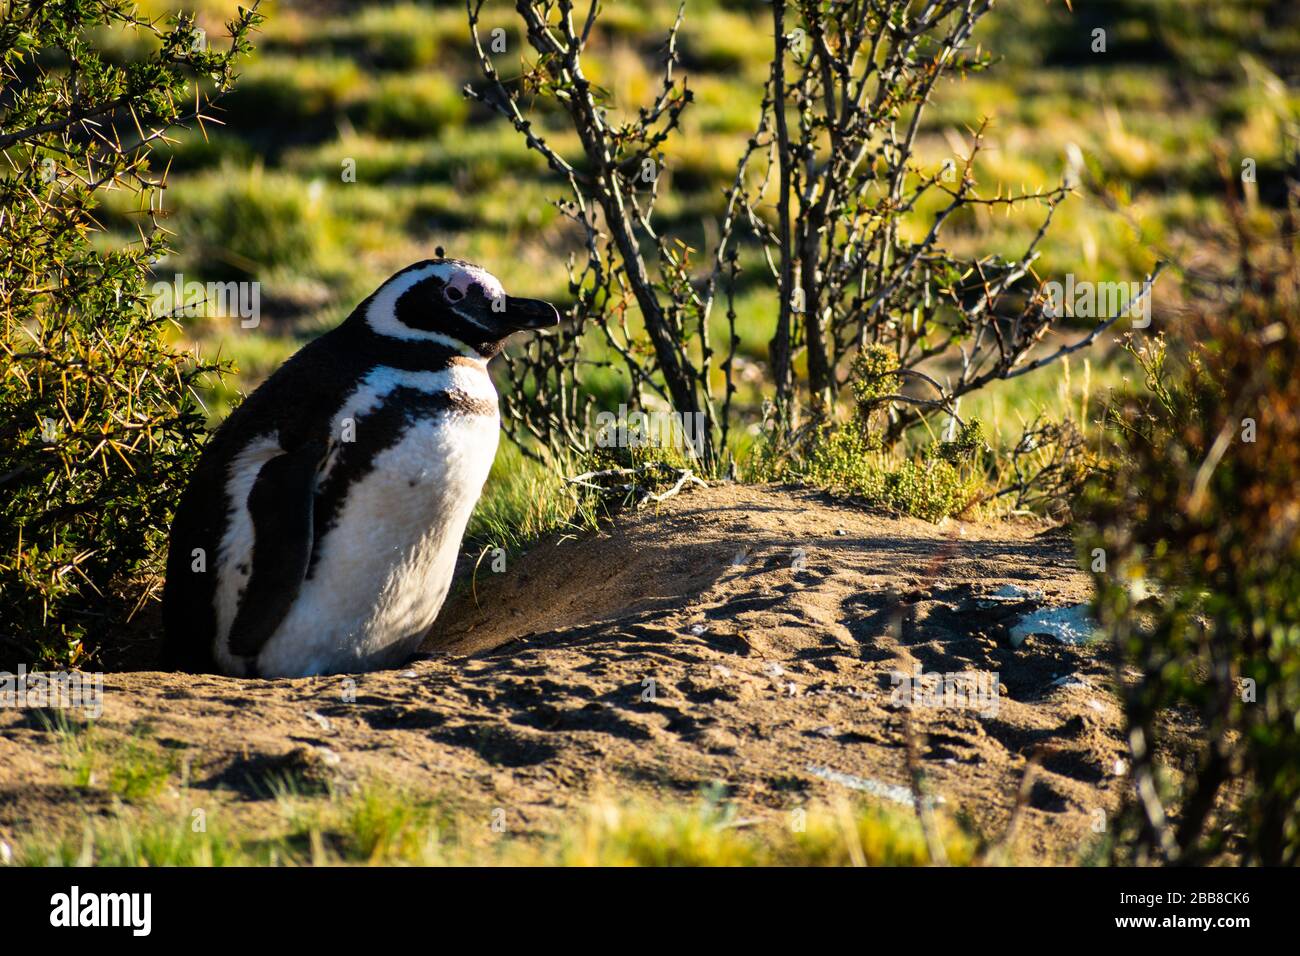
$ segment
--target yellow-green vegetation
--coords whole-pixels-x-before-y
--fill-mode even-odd
[[[1127,693],[1126,710],[1136,786],[1116,835],[1112,858],[1119,862],[1205,864],[1238,853],[1245,862],[1274,866],[1300,863],[1300,592],[1300,476],[1294,464],[1300,435],[1300,385],[1294,371],[1300,359],[1300,279],[1294,233],[1281,221],[1270,232],[1247,234],[1221,259],[1251,273],[1218,276],[1217,294],[1188,317],[1189,343],[1178,349],[1161,337],[1129,345],[1143,373],[1144,387],[1121,395],[1107,408],[1118,448],[1114,467],[1093,481],[1084,500],[1080,554],[1094,574],[1097,613],[1121,655],[1120,668],[1147,675]],[[1196,715],[1206,733],[1170,800],[1159,791],[1163,714],[1176,706]],[[1242,776],[1249,781],[1241,800],[1228,800],[1224,794]]]
[[[251,813],[247,801],[216,798],[216,791],[190,789],[187,769],[195,754],[183,762],[154,741],[148,727],[138,727],[127,737],[97,735],[92,724],[73,723],[59,714],[46,724],[61,753],[69,788],[115,798],[109,813],[86,816],[80,823],[21,832],[9,850],[14,865],[180,866],[447,865],[702,866],[775,865],[822,866],[871,865],[925,865],[934,861],[916,813],[867,801],[801,804],[746,817],[718,786],[704,788],[694,800],[639,792],[614,797],[600,792],[525,828],[499,807],[418,791],[377,778],[356,782],[335,777],[316,760],[286,761],[286,768],[247,782],[261,807]],[[970,865],[987,849],[968,826],[943,813],[934,813],[934,832],[948,864]]]
[[[926,865],[933,862],[919,823],[912,813],[863,804],[816,805],[773,813],[761,819],[741,819],[731,803],[705,796],[693,801],[596,799],[570,811],[553,832],[513,832],[508,817],[454,808],[387,785],[372,784],[312,801],[286,793],[277,798],[278,821],[260,830],[239,829],[232,814],[218,808],[202,816],[158,808],[142,816],[88,820],[79,832],[28,835],[12,849],[15,865],[179,866],[462,865],[677,866],[845,866]],[[950,865],[976,863],[979,842],[954,821],[940,815],[934,825]]]
[[[136,22],[123,4],[24,4],[0,6],[0,151],[0,363],[0,643],[15,661],[78,664],[140,604],[139,584],[158,568],[172,508],[205,436],[205,422],[193,399],[207,369],[166,346],[169,316],[153,309],[152,268],[169,254],[168,234],[157,221],[148,162],[150,143],[187,123],[228,89],[260,15],[247,9],[212,34],[212,48],[188,18],[148,25]],[[145,206],[145,214],[131,222],[131,241],[104,242],[97,200],[112,193]],[[96,45],[101,35],[141,37],[143,50],[120,62]]]
[[[569,865],[689,866],[772,865],[834,866],[855,865],[925,865],[932,862],[919,824],[910,813],[871,806],[842,804],[835,807],[796,808],[767,821],[741,821],[732,806],[706,801],[693,806],[668,806],[645,803],[621,804],[602,801],[589,807],[581,824],[563,832],[559,839],[533,849],[535,863]],[[941,837],[950,864],[965,865],[974,861],[977,842],[945,817],[940,823]]]
[[[506,124],[459,96],[462,85],[479,80],[462,7],[368,1],[308,11],[272,3],[255,53],[217,126],[185,132],[154,161],[171,164],[167,202],[182,241],[172,264],[200,281],[236,273],[261,280],[268,322],[246,331],[230,320],[195,320],[187,338],[233,360],[239,375],[208,396],[212,420],[220,420],[238,390],[258,383],[300,342],[336,322],[390,272],[442,245],[453,254],[482,261],[515,289],[565,299],[564,263],[579,237],[546,201],[563,190]],[[1034,267],[1043,276],[1069,271],[1096,281],[1138,279],[1152,264],[1145,242],[1174,242],[1222,221],[1213,144],[1221,143],[1233,169],[1248,156],[1265,182],[1284,164],[1281,128],[1298,98],[1270,73],[1300,42],[1252,3],[1172,5],[1125,1],[1097,9],[1068,9],[1060,3],[1006,4],[980,25],[975,39],[1001,59],[992,69],[941,83],[919,132],[920,155],[936,167],[970,148],[970,130],[985,116],[992,122],[974,173],[984,192],[1050,187],[1064,170],[1067,145],[1077,145],[1098,177],[1121,182],[1125,217],[1082,195],[1063,204]],[[679,42],[695,101],[667,148],[657,223],[695,242],[722,209],[722,190],[755,119],[770,52],[769,11],[710,0],[691,0]],[[1014,446],[1037,419],[1073,421],[1094,450],[1102,438],[1093,423],[1101,395],[1125,374],[1114,353],[1095,352],[967,396],[961,415],[983,421],[995,458]],[[933,516],[964,505],[973,471],[925,457],[934,435],[921,431],[900,452],[859,454],[854,435],[840,431],[809,474],[909,513]],[[678,11],[675,0],[630,0],[605,8],[586,55],[592,81],[608,90],[615,110],[654,95],[654,51]],[[475,522],[474,541],[523,541],[533,530],[562,528],[572,491],[505,447]],[[1013,253],[1037,228],[1041,213],[1031,206],[1010,210],[974,207],[949,222],[949,245],[956,253]],[[737,303],[738,355],[753,370],[765,361],[777,309],[757,258],[746,249]],[[487,3],[481,30],[503,29],[507,49],[493,58],[505,77],[514,77],[529,54],[510,3]],[[578,154],[577,137],[541,96],[535,120],[562,155]],[[607,407],[626,397],[626,383],[612,370],[593,367],[584,384]],[[753,375],[740,381],[737,405],[756,428],[767,384]],[[131,203],[111,204],[109,224],[125,234],[134,229]],[[195,5],[210,29],[229,11],[213,0]],[[908,218],[919,232],[935,212],[925,198]],[[736,427],[732,450],[743,455],[754,434]],[[725,340],[722,309],[713,316],[715,341]],[[146,12],[167,12],[169,0],[145,0]],[[1092,49],[1097,27],[1106,30],[1106,51]],[[1251,202],[1273,201],[1250,186]],[[592,363],[609,357],[593,342]]]
[[[259,228],[205,229],[201,245],[183,241],[179,261],[204,280],[241,262],[255,264],[271,313],[316,329],[334,322],[386,275],[442,245],[454,254],[482,261],[510,286],[540,295],[565,297],[564,261],[579,238],[545,201],[562,191],[508,126],[460,98],[461,86],[478,80],[462,5],[434,8],[412,3],[362,2],[309,10],[272,3],[255,54],[218,125],[188,133],[154,165],[172,163],[166,204],[181,222],[203,223],[209,211],[244,202],[254,178],[283,195],[250,218]],[[1001,59],[993,69],[942,83],[919,131],[920,153],[936,167],[970,146],[969,128],[990,117],[989,146],[974,170],[983,191],[1047,187],[1060,179],[1067,145],[1076,143],[1098,172],[1127,182],[1125,198],[1151,240],[1167,239],[1222,220],[1211,143],[1223,141],[1235,167],[1248,155],[1264,180],[1284,162],[1279,109],[1297,98],[1269,74],[1269,65],[1298,47],[1295,30],[1267,21],[1258,3],[1181,5],[1129,1],[1070,11],[1062,2],[1002,4],[979,28],[975,39]],[[688,2],[680,47],[696,103],[684,114],[681,134],[669,140],[657,222],[695,239],[722,210],[722,190],[754,122],[770,54],[769,10],[708,0]],[[591,77],[619,104],[645,102],[653,93],[655,52],[678,10],[676,0],[629,0],[606,6],[588,49]],[[1124,218],[1081,196],[1064,204],[1034,266],[1042,276],[1069,271],[1094,280],[1139,279],[1152,263]],[[971,209],[949,224],[949,243],[957,253],[1012,253],[1037,227],[1041,212],[1031,205],[1014,211]],[[773,295],[756,293],[762,265],[747,253],[737,319],[740,355],[763,362],[776,312]],[[511,3],[487,3],[482,30],[505,29],[506,51],[494,57],[504,76],[517,76],[526,49]],[[556,115],[533,116],[563,155],[575,155],[577,139]],[[227,325],[194,329],[204,341],[262,336]],[[230,11],[216,0],[195,5],[210,34]],[[145,0],[145,11],[159,16],[173,8],[169,0]],[[1094,28],[1107,30],[1106,52],[1092,52]],[[918,206],[910,218],[920,229],[935,210]],[[1037,389],[1046,371],[1017,380],[1016,386]],[[260,367],[244,370],[245,386],[266,374]],[[756,403],[761,393],[749,387],[740,399]],[[113,223],[129,234],[131,220],[118,216]],[[281,235],[289,247],[264,250]]]
[[[951,516],[992,516],[1026,511],[1059,517],[1067,515],[1074,495],[1103,458],[1104,431],[1099,426],[1088,432],[1087,419],[1093,398],[1090,366],[1085,360],[1083,381],[1077,390],[1072,387],[1069,363],[1064,361],[1055,396],[1028,390],[1010,390],[1011,401],[980,393],[968,405],[998,412],[998,424],[989,440],[981,417],[959,418],[948,408],[939,409],[940,435],[925,418],[907,441],[891,446],[886,441],[894,422],[886,410],[897,400],[903,374],[892,351],[882,346],[868,346],[853,362],[850,384],[855,404],[849,420],[821,425],[794,447],[781,448],[770,429],[749,458],[746,477],[752,480],[787,480],[853,496],[869,505],[899,514],[935,521]],[[1116,377],[1124,365],[1116,363],[1111,368]]]
[[[798,481],[828,490],[852,495],[877,508],[934,521],[967,511],[982,498],[986,478],[980,466],[986,447],[981,423],[977,419],[956,423],[951,440],[932,439],[909,457],[887,447],[885,437],[892,423],[883,410],[900,391],[901,375],[895,354],[881,345],[863,348],[853,363],[851,384],[854,400],[853,416],[846,422],[823,425],[800,447],[785,454],[770,445],[757,453],[758,476]]]
[[[178,768],[177,758],[152,740],[149,727],[138,727],[131,736],[107,742],[96,735],[93,722],[79,723],[67,717],[60,711],[55,711],[53,719],[45,719],[46,728],[55,735],[69,785],[78,788],[99,788],[129,803],[145,802],[157,795]]]
[[[513,445],[504,442],[495,461],[484,494],[471,518],[466,535],[468,546],[478,549],[501,548],[511,552],[544,535],[556,532],[578,532],[595,528],[599,517],[596,502],[566,481],[564,475],[575,475],[581,470],[576,462],[561,462],[558,467],[545,466],[527,457]]]
[[[808,456],[781,473],[784,477],[863,499],[867,504],[893,512],[935,521],[947,516],[964,513],[979,501],[985,486],[983,473],[971,461],[977,446],[971,445],[972,457],[945,458],[945,443],[933,444],[913,458],[901,458],[896,454],[884,451],[854,422],[830,428],[815,444]],[[978,423],[971,432],[963,432],[959,442],[979,441]]]
[[[699,463],[684,450],[680,432],[653,434],[634,420],[627,428],[631,440],[619,443],[612,435],[599,441],[593,453],[541,460],[527,455],[515,445],[503,439],[483,494],[471,518],[466,533],[467,549],[483,554],[494,547],[514,552],[544,535],[576,533],[597,529],[600,520],[620,508],[639,502],[646,492],[661,492],[672,486],[681,473],[697,468]]]
[[[311,9],[268,2],[251,51],[253,17],[239,27],[238,57],[227,57],[222,34],[235,4],[219,0],[186,4],[198,18],[169,31],[172,0],[141,0],[140,12],[157,24],[102,26],[98,12],[64,39],[112,85],[143,63],[177,68],[145,90],[154,150],[115,157],[117,179],[94,191],[94,204],[48,205],[49,169],[69,188],[81,163],[57,161],[92,142],[62,128],[18,155],[5,220],[14,261],[5,348],[11,419],[4,436],[6,496],[33,511],[6,525],[5,598],[34,660],[76,662],[140,596],[132,589],[156,567],[171,502],[195,452],[203,413],[211,424],[306,340],[335,324],[383,278],[438,246],[489,266],[511,288],[564,301],[569,295],[565,264],[581,237],[550,203],[564,186],[497,116],[459,95],[463,84],[480,81],[463,8],[387,2],[325,3]],[[1033,266],[1043,276],[1069,271],[1091,280],[1135,280],[1151,266],[1151,243],[1182,249],[1222,223],[1221,177],[1243,178],[1243,216],[1250,222],[1279,204],[1286,135],[1299,98],[1274,72],[1300,49],[1296,28],[1258,3],[1119,2],[1072,11],[1058,3],[1008,3],[980,25],[975,39],[1001,58],[992,68],[944,79],[917,131],[921,167],[964,156],[983,117],[992,121],[972,172],[983,195],[1047,187],[1059,180],[1072,144],[1114,202],[1081,195],[1064,202]],[[770,52],[768,8],[690,0],[679,45],[695,101],[665,148],[656,225],[703,250],[723,206],[723,190],[756,119]],[[976,469],[929,454],[938,436],[920,427],[887,453],[865,448],[847,424],[832,432],[804,475],[904,512],[934,517],[966,506]],[[1113,352],[1096,351],[966,396],[962,418],[982,421],[996,460],[1017,446],[1032,421],[1073,422],[1091,450],[1100,451],[1099,394],[1125,375]],[[606,6],[588,46],[586,64],[616,113],[655,95],[658,47],[677,14],[676,0],[631,0]],[[516,546],[540,532],[588,522],[554,471],[590,468],[584,461],[534,468],[505,446],[471,540]],[[760,431],[777,297],[760,255],[741,248],[735,315],[738,381],[730,450],[743,456]],[[189,281],[252,280],[261,284],[262,322],[245,329],[235,317],[184,318],[175,333],[145,315],[150,281],[181,274]],[[956,254],[1011,253],[1037,229],[1042,211],[1031,206],[963,208],[946,226],[948,247]],[[496,66],[509,82],[520,76],[530,57],[512,3],[486,6],[480,29],[505,31]],[[605,409],[630,397],[608,348],[593,340],[584,355],[584,389]],[[553,103],[539,94],[531,118],[561,155],[579,157],[578,138]],[[228,359],[237,371],[230,379],[203,378],[176,356],[155,354],[161,343],[201,346],[204,359]],[[188,118],[195,87],[226,87],[240,80],[203,123]],[[926,227],[941,197],[927,193],[899,226],[911,239]],[[34,98],[6,114],[6,128],[44,129]],[[80,262],[56,284],[46,282],[47,264],[75,247]],[[716,345],[731,331],[719,306],[709,320]],[[81,366],[96,373],[79,392],[64,373]],[[1157,314],[1179,297],[1169,283],[1157,288]],[[166,172],[167,189],[138,188]],[[184,40],[200,27],[209,45]],[[124,144],[136,127],[123,113]],[[131,390],[125,413],[111,403]],[[984,496],[1001,490],[986,473]],[[68,83],[57,69],[42,82]]]

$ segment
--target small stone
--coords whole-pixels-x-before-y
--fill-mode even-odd
[[[1088,687],[1087,682],[1074,673],[1069,673],[1051,680],[1051,687],[1080,687],[1084,688]]]

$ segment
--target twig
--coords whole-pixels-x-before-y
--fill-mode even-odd
[[[927,847],[932,865],[945,866],[949,863],[944,846],[936,828],[931,801],[926,794],[927,784],[919,753],[919,740],[911,717],[910,704],[904,708],[902,717],[906,748],[906,755],[914,806]]]
[[[1000,839],[989,847],[982,855],[981,862],[986,865],[998,865],[1003,862],[1013,846],[1025,808],[1029,806],[1038,766],[1044,753],[1044,748],[1036,748],[1028,759],[1018,787],[1016,801],[1007,825]]]
[[[638,507],[648,501],[659,503],[677,494],[689,483],[708,488],[707,483],[688,468],[675,468],[663,462],[653,462],[636,468],[613,468],[588,471],[576,476],[564,478],[568,482],[599,493],[619,492],[629,495],[639,495],[635,503]],[[667,490],[661,493],[655,493],[647,486],[641,485],[634,481],[613,485],[598,484],[599,479],[637,478],[654,471],[678,476],[676,482]]]

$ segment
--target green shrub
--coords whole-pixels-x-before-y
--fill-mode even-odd
[[[257,164],[249,170],[228,166],[202,180],[190,180],[177,197],[177,227],[186,238],[186,258],[191,269],[211,281],[266,279],[271,269],[286,268],[298,274],[310,273],[328,253],[337,228],[327,209],[320,189],[314,190],[297,178],[278,173],[267,173]]]
[[[321,28],[321,34],[341,55],[366,62],[380,69],[397,71],[431,67],[437,65],[441,55],[448,57],[455,55],[454,47],[448,50],[439,31],[439,19],[445,19],[445,12],[411,4],[385,5],[347,11],[347,15],[329,20]]]
[[[382,79],[372,97],[365,104],[358,119],[371,134],[398,137],[417,137],[437,135],[445,129],[462,125],[468,113],[468,106],[461,93],[440,74],[428,74],[421,76],[400,75]]]
[[[356,62],[338,58],[299,58],[268,57],[251,64],[241,76],[238,91],[230,97],[227,122],[241,127],[270,128],[303,135],[314,124],[319,128],[329,129],[367,82]]]
[[[934,443],[914,458],[902,458],[881,449],[878,442],[856,422],[828,427],[815,441],[810,452],[786,471],[785,477],[829,490],[862,498],[867,504],[901,514],[934,521],[964,512],[982,497],[984,485],[982,472],[967,458],[962,458],[957,446],[979,435],[979,422],[970,422],[959,443]]]
[[[804,449],[795,452],[787,465],[768,469],[770,475],[862,498],[870,505],[901,514],[934,521],[966,511],[984,496],[984,474],[980,464],[986,446],[980,421],[973,419],[962,424],[951,441],[933,441],[910,458],[888,449],[885,438],[889,423],[884,408],[901,385],[897,357],[884,346],[867,346],[856,356],[852,368],[851,387],[854,399],[854,417],[848,422],[821,426]]]
[[[155,151],[152,165],[168,168],[171,174],[181,173],[233,164],[253,165],[254,159],[254,149],[244,140],[227,132],[188,130],[174,137],[174,141],[162,146]]]
[[[1123,670],[1142,674],[1138,681],[1123,680],[1135,790],[1116,831],[1117,860],[1203,863],[1231,853],[1247,863],[1300,864],[1300,469],[1295,468],[1300,426],[1300,280],[1292,266],[1271,272],[1256,249],[1239,259],[1250,264],[1233,282],[1245,291],[1224,307],[1207,307],[1179,337],[1196,344],[1185,357],[1171,353],[1162,339],[1130,347],[1145,374],[1145,390],[1114,403],[1107,413],[1117,444],[1119,465],[1093,482],[1084,509],[1089,528],[1082,538],[1083,558],[1095,573],[1098,618],[1116,642]],[[1192,712],[1202,725],[1200,743],[1174,788],[1162,718],[1172,707]],[[1245,777],[1244,793],[1227,793],[1234,781]]]
[[[231,40],[222,52],[204,49],[188,21],[150,29],[157,41],[153,54],[122,65],[108,64],[92,41],[98,27],[121,32],[133,15],[128,4],[14,2],[0,12],[0,122],[4,169],[0,176],[0,436],[0,635],[6,662],[77,663],[100,636],[120,627],[136,596],[128,586],[157,564],[173,505],[203,436],[204,419],[191,394],[207,369],[170,350],[163,341],[166,319],[152,314],[147,296],[151,263],[166,253],[161,229],[146,223],[140,241],[116,249],[96,241],[98,191],[105,187],[141,192],[150,190],[149,151],[158,140],[140,130],[163,130],[189,121],[196,101],[191,84],[205,77],[219,95],[232,83],[232,63],[248,48],[247,36],[260,20],[255,4],[231,25]],[[37,60],[67,67],[38,71]],[[69,102],[82,103],[78,119],[66,108]]]

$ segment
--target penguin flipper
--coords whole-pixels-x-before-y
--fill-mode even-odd
[[[320,458],[313,447],[274,457],[261,468],[249,494],[247,505],[254,529],[250,579],[243,592],[228,639],[231,654],[255,658],[280,625],[296,598],[307,571],[313,542],[314,483]]]

